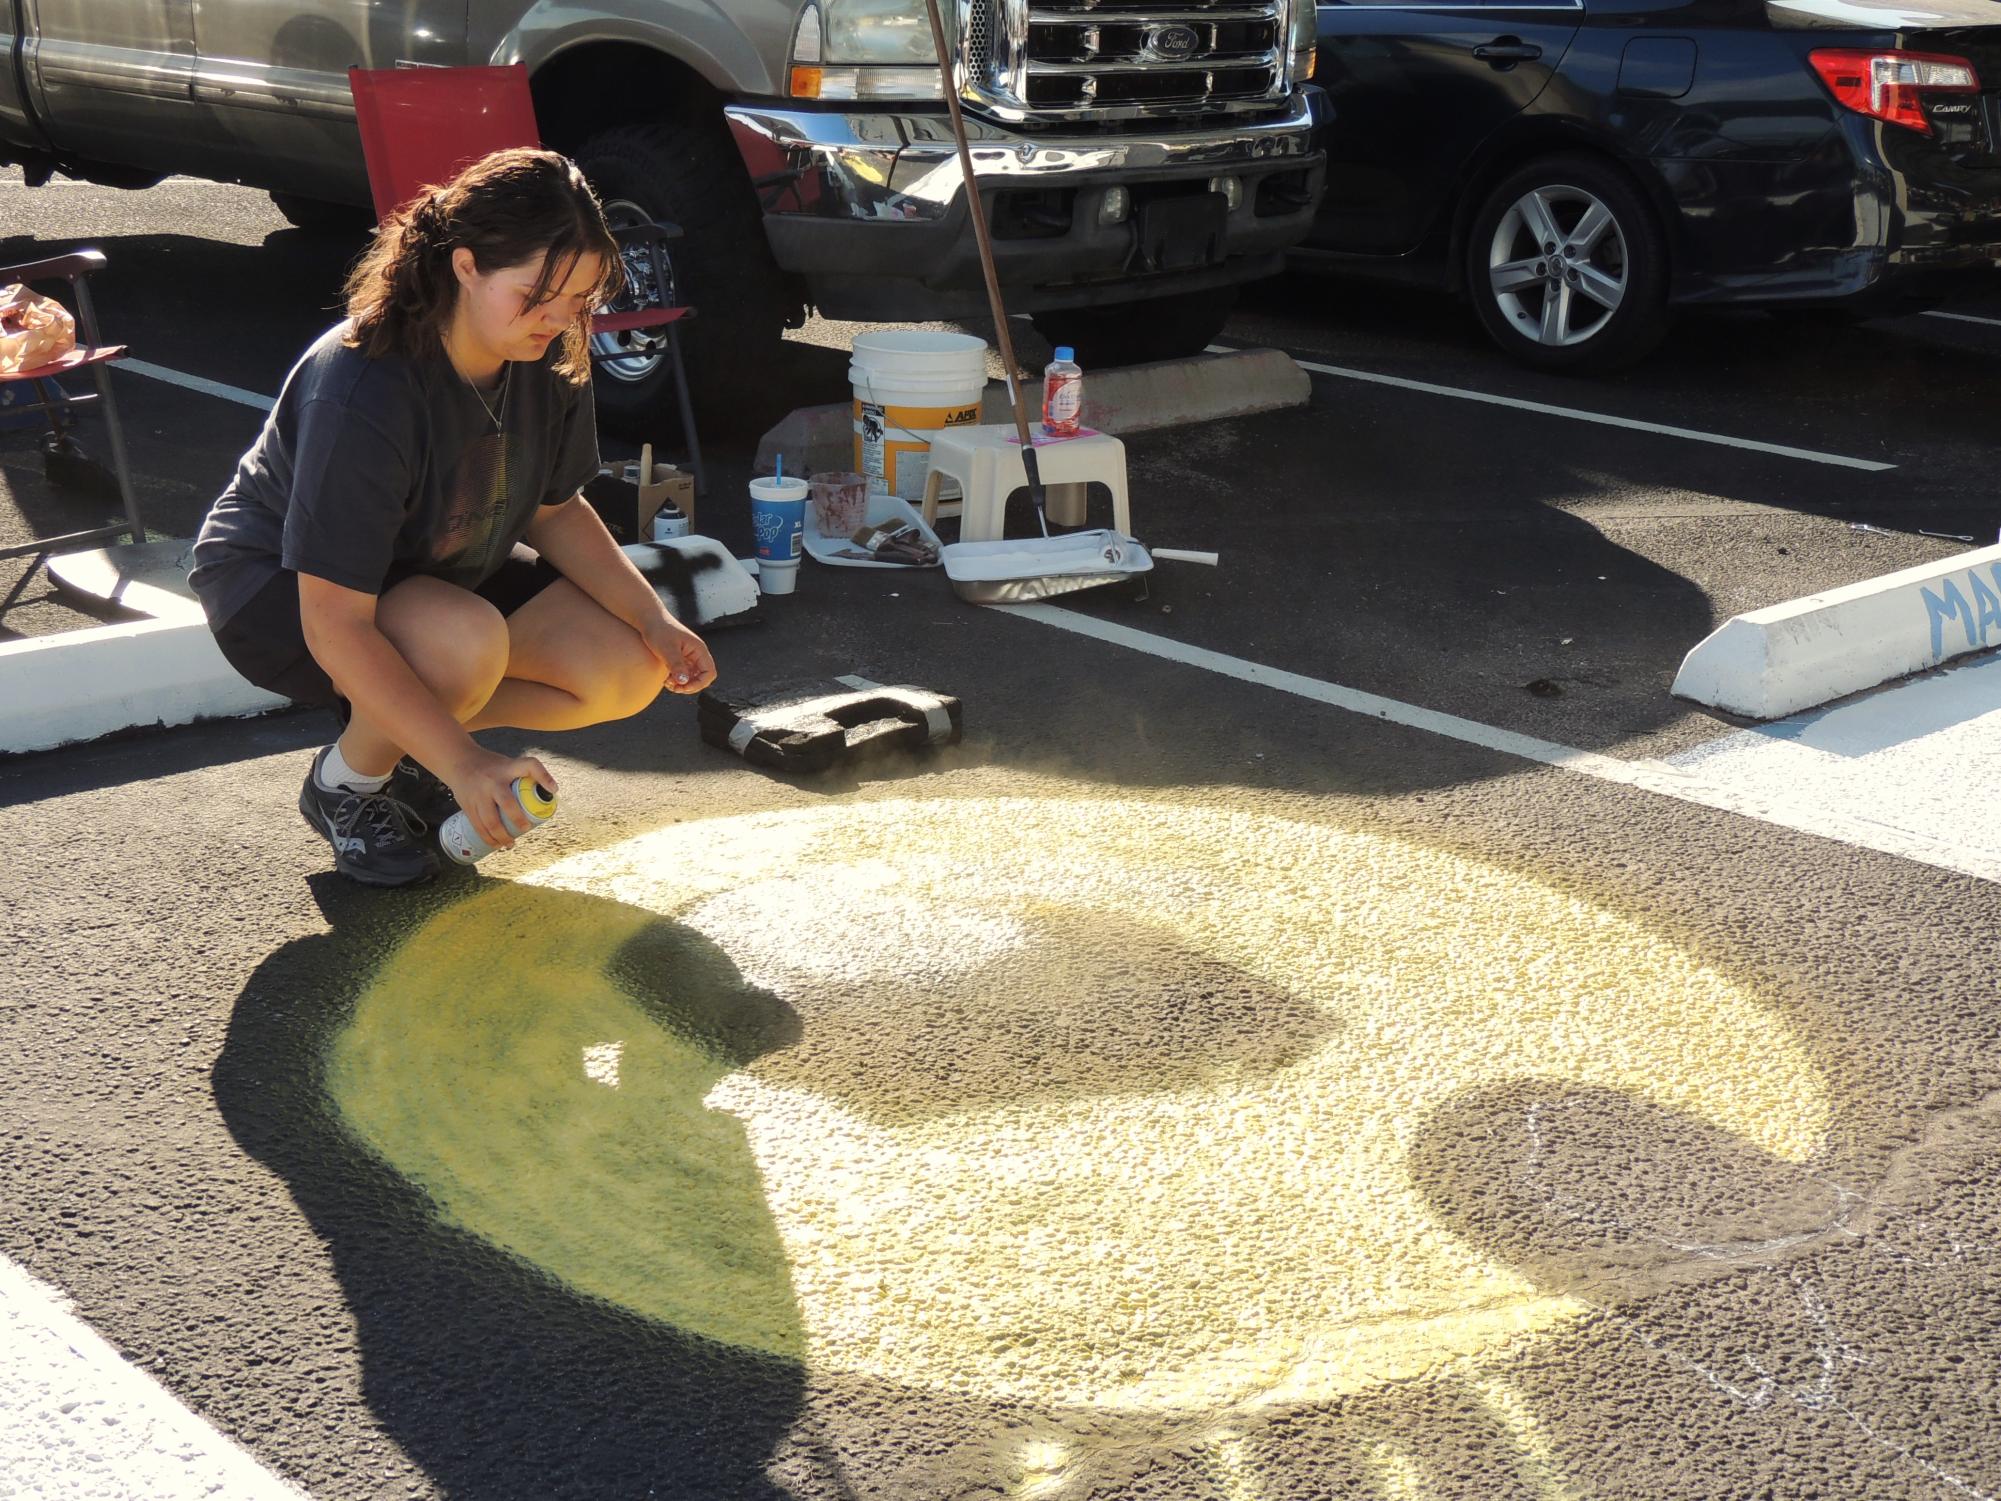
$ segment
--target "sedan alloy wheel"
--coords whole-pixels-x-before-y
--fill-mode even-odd
[[[1500,218],[1487,251],[1488,276],[1496,307],[1523,336],[1551,349],[1585,344],[1603,330],[1627,297],[1629,257],[1625,233],[1611,207],[1585,188],[1556,184],[1531,188],[1517,199]]]

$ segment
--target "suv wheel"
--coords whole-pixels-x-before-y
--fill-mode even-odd
[[[660,293],[695,305],[697,314],[679,325],[697,415],[746,426],[780,415],[766,410],[781,357],[782,333],[801,308],[797,292],[770,256],[758,208],[740,159],[726,134],[711,124],[658,123],[610,130],[589,139],[575,153],[575,160],[598,193],[612,226],[648,219],[677,225],[683,235],[664,244],[668,263],[654,267],[642,250],[627,252],[628,279],[647,297]],[[661,423],[674,424],[673,376],[664,332],[594,337],[594,398],[607,428],[636,439],[654,439]]]
[[[1635,361],[1656,345],[1667,327],[1665,246],[1659,226],[1637,189],[1614,166],[1587,155],[1562,155],[1535,161],[1509,175],[1495,187],[1473,221],[1465,267],[1468,291],[1481,324],[1498,345],[1524,363],[1552,370],[1603,371]]]
[[[1037,333],[1052,346],[1072,346],[1078,361],[1087,370],[1187,357],[1203,353],[1223,328],[1238,300],[1235,286],[1101,307],[1037,313],[1030,319]]]

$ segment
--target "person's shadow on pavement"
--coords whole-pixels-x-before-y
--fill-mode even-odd
[[[387,1436],[449,1496],[736,1497],[783,1495],[782,1480],[809,1475],[815,1496],[874,1491],[889,1473],[906,1494],[1007,1473],[1021,1428],[1056,1420],[1021,1400],[905,1387],[878,1374],[812,1369],[787,1255],[741,1118],[710,1098],[718,1082],[748,1072],[773,1089],[811,1092],[881,1127],[1017,1102],[1184,1091],[1219,1077],[1276,1073],[1322,1044],[1337,1023],[1327,1011],[1155,934],[1142,944],[1105,942],[1108,919],[1052,914],[1027,925],[1031,941],[940,986],[915,973],[845,987],[823,976],[793,1005],[748,982],[730,957],[694,928],[617,901],[522,882],[449,882],[384,898],[326,876],[314,890],[335,931],[289,944],[261,964],[237,1002],[213,1087],[225,1121],[246,1150],[281,1176],[330,1255],[359,1339],[365,1399]],[[1092,1433],[1150,1430],[1145,1419],[1094,1414]],[[904,1472],[921,1429],[926,1480]]]
[[[281,1177],[328,1249],[359,1339],[366,1399],[386,1434],[450,1496],[777,1496],[764,1471],[775,1444],[794,1427],[801,1403],[798,1316],[755,1165],[733,1116],[700,1110],[699,1078],[684,1073],[691,1057],[714,1079],[797,1036],[797,1018],[778,999],[745,983],[727,958],[695,931],[613,902],[557,890],[493,884],[398,894],[396,906],[330,878],[316,891],[336,931],[288,944],[260,965],[237,1002],[213,1082],[219,1109],[240,1144]],[[701,1247],[702,1226],[620,1224],[629,1207],[615,1200],[598,1205],[607,1257],[662,1237],[695,1257],[674,1262],[690,1285],[660,1288],[661,1297],[705,1310],[708,1327],[743,1338],[709,1338],[576,1291],[439,1212],[438,1187],[378,1154],[431,1121],[480,1120],[482,1080],[439,1071],[417,1098],[409,1067],[393,1075],[395,1091],[366,1095],[366,1082],[333,1077],[362,1063],[380,1031],[356,1039],[357,996],[413,924],[431,934],[484,907],[458,938],[482,937],[488,952],[454,951],[460,964],[492,963],[520,983],[483,986],[528,1025],[551,998],[531,978],[560,979],[562,945],[619,933],[609,984],[681,1052],[682,1078],[665,1081],[683,1114],[704,1117],[679,1166],[700,1176],[708,1210],[726,1203],[729,1222]],[[488,1186],[513,1195],[533,1234],[539,1196],[582,1160],[546,1163],[542,1174]],[[507,1108],[537,1109],[553,1143],[587,1124],[563,1100],[501,1099]],[[605,1077],[617,1057],[578,1058],[579,1088],[617,1100]],[[454,1143],[471,1178],[492,1166],[475,1137]],[[407,1018],[416,1030],[453,1021],[441,1010]]]

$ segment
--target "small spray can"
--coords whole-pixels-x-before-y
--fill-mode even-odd
[[[447,857],[460,864],[472,864],[492,853],[494,847],[488,844],[461,810],[446,819],[439,829],[439,844]],[[524,777],[514,781],[513,788],[525,821],[507,818],[510,831],[519,838],[552,818],[558,805],[555,796],[546,792],[530,778]]]

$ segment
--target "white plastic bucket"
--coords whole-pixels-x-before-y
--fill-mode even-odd
[[[921,502],[926,482],[931,435],[944,428],[978,424],[986,377],[986,343],[975,336],[931,331],[885,331],[860,335],[854,341],[850,372],[854,395],[854,468],[867,478],[869,494],[893,494],[913,504]]]

